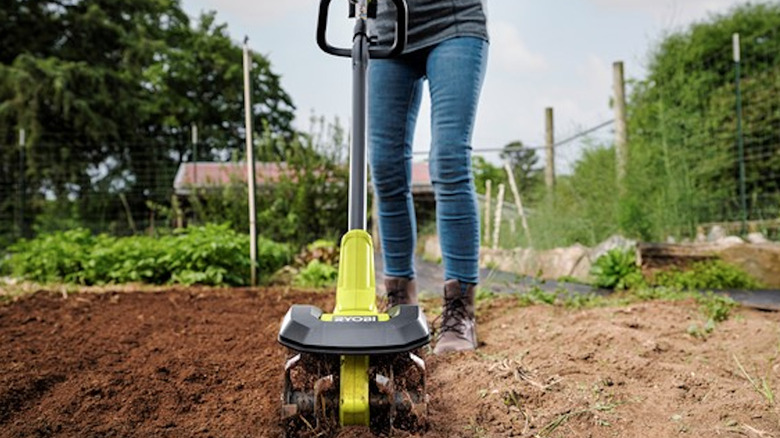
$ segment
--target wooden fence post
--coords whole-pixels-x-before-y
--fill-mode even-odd
[[[484,239],[486,243],[490,243],[491,233],[491,211],[492,181],[490,180],[485,181],[486,187],[485,195],[484,226]]]
[[[627,146],[628,140],[624,74],[624,69],[623,62],[619,61],[613,64],[614,95],[615,117],[615,128],[616,136],[615,140],[616,146],[616,164],[618,184],[618,188],[621,194],[625,191],[624,182],[628,158],[628,153]]]
[[[256,186],[254,150],[252,131],[253,127],[252,118],[251,85],[250,79],[251,65],[251,57],[248,45],[248,37],[245,37],[243,50],[244,72],[244,88],[245,120],[246,154],[249,214],[250,252],[250,259],[251,263],[250,272],[250,286],[257,286],[257,253],[256,194],[255,190]]]
[[[505,192],[505,188],[504,184],[499,184],[498,189],[497,203],[495,217],[492,248],[494,249],[498,249],[498,244],[500,236],[501,221],[502,217],[503,204]]]
[[[555,167],[554,144],[554,119],[553,108],[548,107],[545,111],[546,150],[545,182],[549,192],[552,193],[555,185]]]

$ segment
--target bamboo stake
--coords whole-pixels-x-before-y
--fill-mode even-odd
[[[505,166],[504,166],[508,176],[510,185],[514,198],[516,207],[520,215],[524,231],[528,242],[528,246],[531,247],[533,246],[530,231],[527,220],[524,210],[520,193],[519,193],[513,173],[509,163],[505,163]]]

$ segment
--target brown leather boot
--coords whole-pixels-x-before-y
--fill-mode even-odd
[[[465,351],[477,349],[475,309],[475,284],[468,284],[463,292],[461,288],[461,283],[457,280],[447,280],[444,285],[444,308],[441,316],[442,320],[438,333],[437,341],[433,354],[440,354],[453,351]]]
[[[386,295],[384,308],[382,310],[384,311],[396,305],[403,304],[418,304],[417,296],[416,283],[414,279],[397,277],[386,277],[384,281]]]

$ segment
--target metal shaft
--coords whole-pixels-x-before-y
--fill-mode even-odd
[[[367,126],[366,120],[368,87],[367,82],[369,55],[369,47],[367,21],[367,0],[358,0],[356,7],[356,21],[354,32],[352,54],[353,82],[353,106],[352,110],[353,130],[350,158],[349,205],[349,219],[348,226],[349,230],[366,230],[367,192],[367,160],[366,156]]]

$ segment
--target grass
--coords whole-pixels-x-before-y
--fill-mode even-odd
[[[604,403],[598,402],[590,407],[579,410],[573,410],[560,415],[541,429],[537,436],[543,438],[548,437],[560,427],[571,419],[586,414],[595,414],[601,412],[609,412],[614,410],[620,403]]]
[[[533,286],[529,291],[515,294],[516,304],[520,307],[526,307],[540,305],[561,307],[570,310],[578,310],[605,307],[622,307],[642,302],[653,301],[677,301],[694,300],[698,303],[700,313],[704,318],[704,322],[694,322],[687,329],[688,334],[697,338],[704,339],[714,331],[718,324],[730,318],[734,309],[740,305],[729,297],[711,292],[702,293],[689,290],[684,290],[674,287],[656,287],[644,286],[639,288],[622,291],[616,291],[608,296],[604,296],[593,293],[580,293],[572,292],[560,287],[554,291],[547,291],[538,286]],[[476,296],[476,300],[480,307],[496,299],[504,299],[508,295],[496,293],[486,288],[478,287]]]
[[[770,406],[775,406],[775,394],[771,387],[767,378],[763,377],[759,379],[753,377],[748,373],[735,354],[734,353],[733,358],[740,371],[745,378],[751,385],[755,391],[765,399]]]

